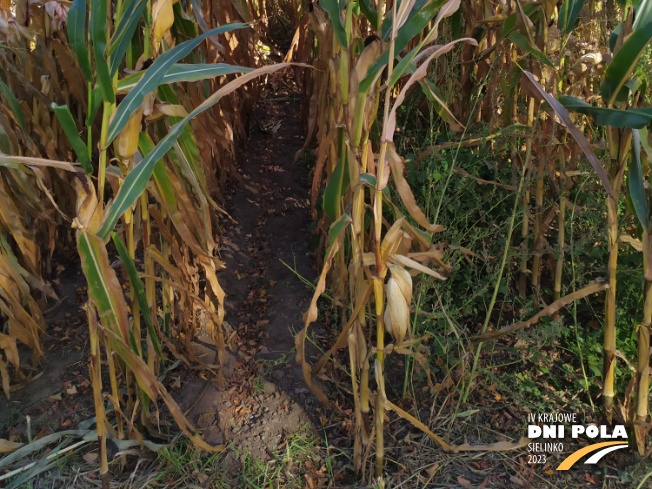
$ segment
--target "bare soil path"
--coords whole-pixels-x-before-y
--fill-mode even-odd
[[[314,426],[321,408],[306,386],[300,367],[295,360],[295,334],[302,328],[302,316],[313,293],[300,277],[313,283],[316,275],[311,254],[311,219],[307,185],[292,164],[292,157],[302,146],[304,135],[300,112],[300,99],[289,93],[277,93],[261,100],[245,152],[238,167],[245,185],[234,183],[233,192],[227,199],[227,210],[237,223],[227,224],[219,247],[227,268],[217,275],[227,295],[225,302],[227,335],[232,352],[225,368],[226,389],[219,389],[214,381],[197,379],[185,383],[176,396],[184,409],[189,409],[189,419],[201,429],[209,443],[226,443],[235,448],[227,456],[235,467],[249,455],[267,461],[273,450],[287,442],[288,438],[302,432],[316,433]],[[212,360],[216,353],[201,336],[197,354]]]

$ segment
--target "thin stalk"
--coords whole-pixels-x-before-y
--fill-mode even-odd
[[[521,231],[522,243],[519,285],[519,295],[524,298],[527,293],[527,264],[529,256],[529,247],[528,243],[529,237],[529,219],[530,191],[526,188],[523,194],[522,203],[522,211],[523,215]],[[527,137],[526,144],[526,156],[524,165],[525,175],[529,174],[532,163],[532,141],[533,135],[531,134]],[[533,97],[529,97],[527,109],[527,124],[531,131],[534,121],[534,103],[535,101]],[[535,237],[537,236],[540,228],[540,214],[535,210],[534,233]],[[534,275],[536,267],[533,262],[532,273],[532,283],[535,280]]]
[[[561,296],[561,285],[563,273],[563,267],[565,255],[565,229],[566,221],[565,217],[566,209],[566,194],[567,180],[565,174],[565,159],[562,151],[558,153],[560,167],[561,191],[559,201],[558,241],[559,250],[559,254],[556,265],[554,283],[554,301],[558,300]]]
[[[377,187],[374,202],[374,237],[376,264],[376,275],[373,280],[376,315],[376,342],[378,366],[378,375],[381,380],[384,375],[384,336],[385,332],[383,316],[385,303],[384,290],[384,281],[386,273],[386,265],[382,260],[380,251],[381,247],[382,215],[383,197],[380,183],[384,181],[385,165],[388,142],[382,137],[377,169]],[[384,463],[384,400],[379,389],[376,401],[375,421],[376,435],[375,477],[381,477]],[[393,17],[392,33],[390,41],[386,80],[389,82],[392,76],[395,53],[395,41],[398,29],[396,23],[396,2],[392,2],[392,11]],[[388,82],[385,95],[383,120],[385,125],[389,118],[390,105],[392,90]]]
[[[534,228],[534,252],[532,264],[532,286],[537,299],[539,296],[542,256],[542,242],[543,244],[542,228],[544,201],[544,194],[543,190],[544,184],[544,161],[538,161],[536,175],[537,175],[535,195]],[[529,150],[528,154],[531,154],[531,141]]]
[[[637,377],[638,384],[637,389],[636,420],[635,431],[638,450],[640,455],[644,455],[646,450],[646,441],[648,429],[645,425],[648,413],[648,401],[650,369],[650,333],[652,322],[652,240],[648,230],[644,230],[642,238],[643,248],[643,265],[645,272],[643,321],[638,327],[638,344]]]
[[[622,134],[618,133],[616,129],[610,127],[608,130],[612,160],[610,175],[611,185],[613,189],[613,195],[609,195],[606,200],[607,211],[608,241],[608,281],[610,288],[606,290],[605,307],[605,321],[603,345],[604,362],[603,367],[603,381],[604,415],[607,423],[611,424],[613,416],[615,368],[616,332],[616,296],[619,222],[618,217],[618,203],[622,181],[631,144],[632,134],[631,130],[624,130]],[[616,159],[612,158],[615,153]]]
[[[103,105],[102,124],[101,129],[99,146],[100,152],[99,157],[98,180],[98,192],[97,190],[99,205],[102,206],[104,201],[104,190],[106,175],[107,149],[107,140],[110,117],[112,110],[112,104],[108,102],[104,102]]]
[[[510,220],[506,241],[502,256],[498,275],[492,296],[480,334],[486,332],[496,301],[510,248],[513,233],[515,225],[516,215],[518,214],[519,200],[524,185],[526,170],[526,165],[523,165],[520,178],[519,185],[514,202],[512,214]],[[484,342],[480,342],[477,346],[472,367],[466,389],[458,404],[458,407],[467,401],[476,372],[481,349]]]

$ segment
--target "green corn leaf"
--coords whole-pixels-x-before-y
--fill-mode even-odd
[[[401,32],[405,27],[407,25],[411,23],[413,27],[406,30],[405,33],[413,30],[414,26],[423,24],[425,26],[421,30],[428,24],[429,20],[422,24],[429,15],[431,19],[434,14],[447,0],[417,0],[411,10],[404,25],[399,29],[399,33],[397,33],[397,40],[399,37]],[[383,40],[388,40],[391,34],[393,21],[393,13],[390,9],[383,21],[382,30],[382,36]]]
[[[107,0],[93,0],[91,4],[91,14],[90,31],[94,54],[95,64],[95,70],[97,74],[97,80],[99,85],[105,102],[110,103],[115,103],[115,97],[112,82],[106,57],[107,41]]]
[[[641,144],[644,150],[647,155],[648,161],[648,166],[652,159],[652,147],[649,140],[649,133],[647,128],[639,128],[639,133]]]
[[[369,22],[371,26],[376,26],[378,22],[378,15],[374,5],[371,0],[360,0],[359,3],[360,9],[363,14]]]
[[[114,201],[110,206],[107,211],[104,223],[98,234],[105,239],[109,234],[122,214],[129,209],[144,190],[154,170],[155,164],[170,150],[188,122],[199,114],[216,104],[222,97],[236,90],[241,86],[259,76],[277,71],[288,66],[290,63],[279,63],[279,64],[264,66],[243,75],[223,86],[196,108],[186,117],[171,127],[167,135],[163,137],[156,147],[134,168],[128,173],[123,182]],[[209,32],[214,33],[215,29]]]
[[[111,143],[127,122],[130,116],[142,103],[144,97],[158,86],[165,75],[175,63],[184,58],[204,40],[211,36],[246,27],[247,24],[236,23],[224,25],[210,30],[193,39],[180,44],[158,57],[154,63],[148,68],[138,84],[129,93],[119,105],[109,126],[107,138],[107,145]]]
[[[585,2],[585,0],[566,0],[562,5],[559,13],[558,28],[566,34],[570,34],[575,27],[580,13]]]
[[[625,110],[599,107],[595,107],[578,98],[567,96],[559,96],[559,102],[568,109],[591,117],[597,125],[621,128],[627,127],[637,129],[643,128],[652,121],[652,108],[632,109]]]
[[[8,104],[16,120],[25,134],[27,135],[26,123],[25,121],[23,112],[19,102],[7,85],[0,79],[0,94],[4,97]]]
[[[602,97],[606,105],[612,105],[616,97],[621,88],[629,79],[638,60],[645,50],[652,37],[652,21],[636,30],[625,42],[622,47],[616,54],[606,70],[605,79],[602,85]]]
[[[222,63],[215,64],[176,64],[172,66],[168,72],[164,75],[159,84],[170,84],[180,82],[184,82],[197,81],[220,76],[237,73],[246,73],[253,69],[230,65]],[[146,73],[146,71],[142,71],[130,75],[118,81],[117,89],[118,93],[124,93],[129,91],[136,87]]]
[[[111,39],[111,43],[108,52],[110,56],[110,74],[112,78],[117,71],[121,61],[128,49],[134,34],[147,4],[147,0],[129,0],[123,4],[121,18]]]
[[[127,249],[116,233],[112,233],[112,239],[115,245],[119,255],[126,269],[136,297],[140,307],[140,311],[144,320],[151,340],[155,350],[159,357],[163,355],[157,333],[154,327],[151,317],[150,308],[147,301],[146,295],[134,263],[129,254]]]
[[[328,257],[328,252],[335,242],[341,235],[346,228],[348,223],[352,221],[350,216],[348,212],[345,212],[339,219],[332,224],[329,230],[328,241],[328,249],[326,255]]]
[[[551,67],[555,65],[545,56],[543,52],[531,45],[527,37],[517,31],[512,31],[506,38],[513,42],[522,49],[532,55],[541,62]]]
[[[191,39],[197,36],[199,32],[197,24],[194,21],[187,18],[181,7],[180,1],[173,4],[174,22],[172,29],[173,38]],[[235,1],[231,4],[238,10],[238,2]],[[242,21],[249,22],[249,19],[242,17]]]
[[[209,196],[210,192],[207,186],[205,174],[201,161],[193,132],[191,128],[187,126],[182,132],[177,141],[178,147],[178,151],[183,155],[177,160],[173,160],[173,164],[179,162],[177,168],[180,174],[191,184],[196,195],[204,195]],[[169,85],[160,85],[158,92],[158,96],[162,101],[177,105],[180,103],[174,92]],[[171,125],[178,122],[183,118],[170,117]]]
[[[638,130],[634,129],[632,132],[632,155],[630,161],[628,172],[628,187],[631,200],[636,215],[644,230],[647,230],[649,226],[649,218],[647,197],[645,192],[640,155],[641,142]]]
[[[376,191],[376,185],[377,181],[376,176],[368,173],[362,173],[359,177],[359,183],[363,185],[367,185],[375,191]],[[391,202],[390,188],[386,185],[382,190],[383,195],[388,202]]]
[[[87,6],[85,0],[74,0],[68,12],[67,23],[67,33],[70,44],[76,56],[83,74],[88,82],[93,82],[93,75],[87,50],[86,33],[86,26]]]
[[[321,5],[328,14],[329,14],[336,38],[341,47],[345,49],[348,48],[348,42],[346,32],[340,14],[343,9],[341,9],[338,0],[322,0]]]
[[[339,161],[330,177],[324,192],[323,203],[324,210],[332,223],[339,217],[339,210],[343,197],[350,183],[349,179],[348,160],[345,158]]]
[[[123,292],[114,269],[110,265],[106,248],[103,240],[85,230],[79,230],[77,236],[78,248],[81,260],[82,269],[88,284],[88,296],[97,309],[103,325],[111,330],[125,342],[129,337],[129,330],[127,316],[127,307]]]
[[[92,125],[94,121],[100,107],[102,103],[102,93],[98,85],[91,90],[91,104],[85,121],[85,125],[88,126]]]
[[[633,31],[635,31],[640,27],[652,22],[652,0],[641,0],[634,8],[635,14],[634,21],[632,27]]]
[[[153,175],[159,195],[160,199],[166,210],[168,216],[172,221],[179,234],[187,245],[195,252],[199,254],[205,254],[206,250],[198,240],[195,234],[190,230],[189,226],[179,208],[177,204],[176,191],[172,183],[162,160],[159,160],[154,167]],[[143,155],[149,154],[155,147],[149,136],[145,133],[141,133],[139,137],[139,147]],[[188,129],[187,125],[179,139],[183,138],[183,133]]]
[[[396,82],[400,79],[411,64],[413,60],[421,49],[422,46],[419,44],[408,53],[404,57],[400,59],[393,71],[388,84],[390,87],[395,85]]]
[[[73,117],[70,111],[66,105],[59,106],[54,103],[51,106],[57,118],[63,129],[66,136],[86,173],[90,175],[93,173],[93,167],[88,153],[88,149],[86,145],[82,140]]]

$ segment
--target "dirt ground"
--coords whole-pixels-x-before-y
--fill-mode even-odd
[[[267,458],[268,450],[280,444],[286,435],[313,425],[316,400],[306,387],[300,367],[294,360],[294,335],[302,326],[301,319],[311,296],[311,290],[298,279],[298,274],[313,283],[316,274],[312,265],[309,225],[311,221],[307,189],[293,170],[291,157],[302,147],[304,134],[301,122],[299,99],[287,93],[279,93],[262,100],[239,171],[245,184],[229,195],[227,210],[236,222],[228,225],[221,240],[221,256],[227,267],[217,275],[227,295],[225,301],[227,328],[233,331],[230,343],[232,351],[225,372],[227,388],[221,391],[213,381],[185,381],[176,396],[184,409],[193,404],[188,418],[202,430],[209,444],[231,443],[262,459]],[[207,355],[215,355],[208,337],[201,337],[198,349]]]

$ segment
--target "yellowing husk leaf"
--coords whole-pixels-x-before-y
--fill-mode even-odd
[[[392,276],[388,281],[385,288],[387,299],[387,309],[389,318],[391,322],[391,334],[399,344],[402,343],[408,331],[409,325],[409,306],[404,296],[397,279]]]
[[[412,278],[409,272],[405,268],[391,264],[389,264],[389,268],[393,278],[395,278],[408,305],[411,305],[412,299]]]
[[[130,161],[137,150],[143,112],[142,108],[140,107],[132,113],[124,128],[117,137],[117,145],[118,153],[123,161]]]
[[[384,315],[384,324],[386,332],[393,336],[393,332],[392,328],[391,317],[389,314],[389,312],[388,308],[385,308]]]
[[[398,246],[403,236],[403,232],[401,228],[404,221],[403,216],[395,222],[387,232],[382,241],[381,246],[381,257],[386,261],[387,257],[395,253]]]
[[[153,22],[152,37],[152,41],[155,47],[158,49],[159,44],[165,33],[173,25],[174,19],[172,0],[158,0],[154,5],[152,9],[152,18]]]
[[[77,198],[76,205],[76,216],[74,226],[89,230],[92,234],[99,230],[102,220],[102,210],[98,203],[95,188],[89,178],[85,175],[80,175],[72,182],[75,189]]]
[[[147,117],[147,122],[155,120],[164,116],[177,117],[186,117],[188,114],[185,108],[181,105],[175,105],[167,103],[160,103],[154,105],[152,114]]]

